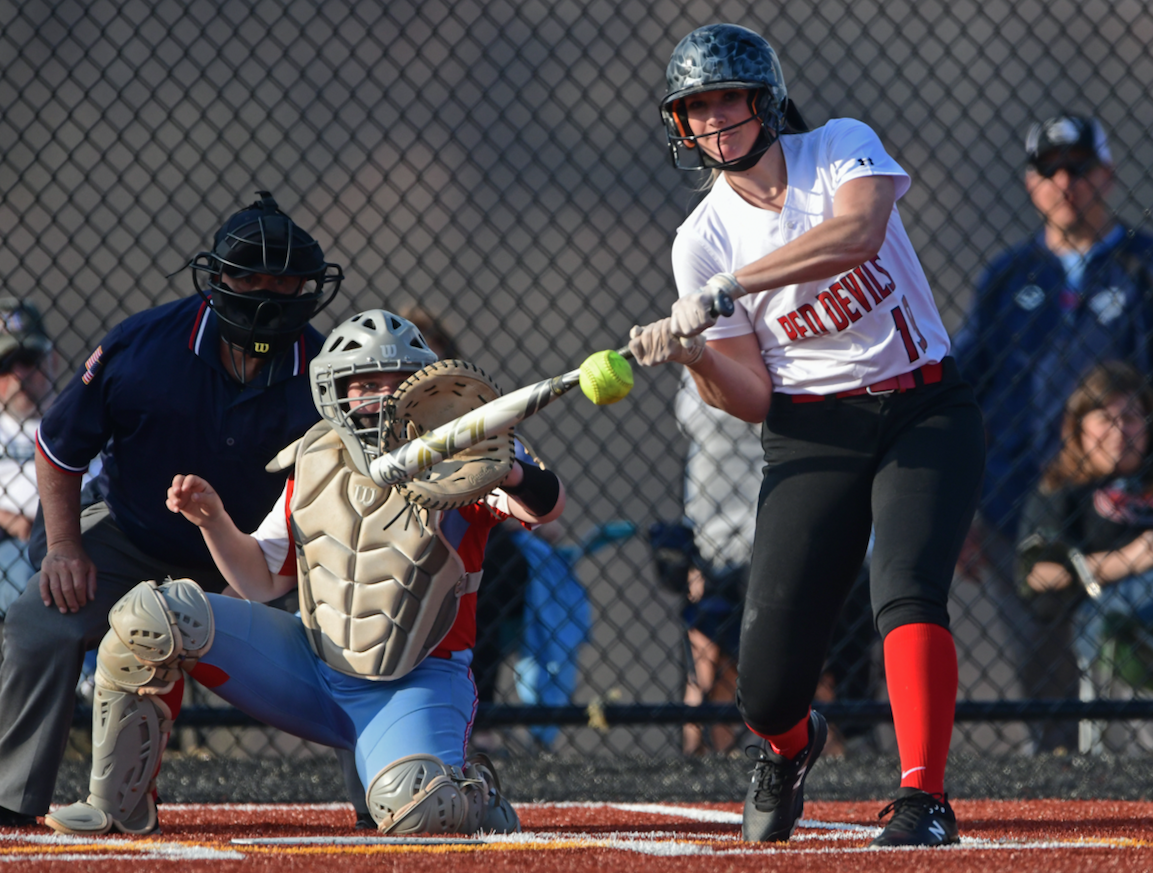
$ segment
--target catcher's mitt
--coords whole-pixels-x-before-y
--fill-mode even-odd
[[[460,360],[447,360],[434,363],[418,371],[400,385],[390,402],[393,408],[392,425],[385,435],[385,451],[389,451],[500,396],[502,392],[484,372],[474,365]],[[416,478],[397,486],[411,502],[432,509],[444,510],[464,506],[475,502],[500,485],[511,471],[514,454],[514,428],[510,427],[433,466]]]

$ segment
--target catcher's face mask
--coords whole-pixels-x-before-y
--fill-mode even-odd
[[[326,340],[323,351],[310,363],[309,373],[314,402],[321,416],[330,422],[342,440],[356,469],[363,475],[369,476],[369,465],[383,452],[383,444],[393,420],[393,408],[389,398],[398,385],[412,373],[438,360],[418,330],[410,321],[385,310],[370,310],[358,314],[335,328]]]

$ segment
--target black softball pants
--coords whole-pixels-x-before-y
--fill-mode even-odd
[[[985,449],[982,417],[969,386],[961,380],[952,359],[945,359],[942,382],[880,397],[865,395],[807,403],[792,403],[787,395],[775,394],[762,432],[766,463],[740,641],[738,699],[746,724],[764,736],[784,733],[805,717],[829,649],[841,607],[865,557],[871,528],[875,528],[870,587],[874,623],[882,637],[902,625],[927,622],[949,628],[947,601],[954,567],[975,511],[984,469]]]

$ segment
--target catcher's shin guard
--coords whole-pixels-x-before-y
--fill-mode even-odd
[[[486,833],[515,833],[520,831],[519,819],[515,811],[503,794],[495,768],[487,755],[478,753],[469,757],[464,768],[465,775],[475,777],[483,783],[482,814],[479,830]]]
[[[172,729],[171,711],[158,697],[102,687],[98,679],[94,700],[93,723],[93,764],[88,799],[57,810],[45,817],[46,823],[56,831],[68,834],[102,834],[114,829],[123,833],[141,835],[156,831],[158,824],[153,791],[162,753]]]
[[[210,606],[202,590],[192,580],[167,580],[162,584],[142,581],[115,604],[109,615],[110,629],[99,646],[93,714],[93,761],[89,798],[47,815],[46,823],[59,832],[75,834],[103,834],[113,829],[130,834],[149,834],[158,828],[154,796],[155,780],[172,727],[172,712],[159,696],[171,690],[181,667],[188,669],[210,648],[215,630]]]
[[[458,768],[447,765],[437,757],[430,755],[411,755],[393,762],[383,769],[371,782],[366,793],[369,810],[382,833],[389,834],[427,833],[432,834],[474,834],[480,827],[484,812],[484,781],[477,777],[469,777]]]

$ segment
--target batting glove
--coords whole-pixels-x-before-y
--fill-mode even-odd
[[[644,366],[653,366],[666,363],[678,363],[690,366],[698,362],[705,352],[705,339],[699,335],[687,338],[675,337],[671,331],[671,319],[666,318],[643,327],[635,326],[631,329],[629,347],[636,361]]]
[[[716,323],[718,317],[712,313],[718,292],[723,292],[735,300],[747,293],[731,273],[720,273],[712,277],[701,290],[694,294],[681,298],[674,303],[671,311],[672,331],[676,337],[691,337],[699,334]]]

